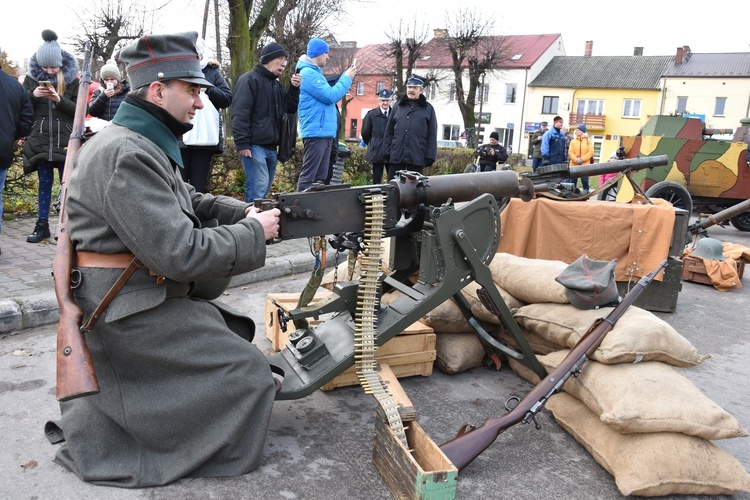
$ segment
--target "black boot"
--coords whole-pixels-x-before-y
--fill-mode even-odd
[[[28,236],[26,241],[30,243],[38,243],[43,240],[50,237],[50,233],[48,220],[39,219],[36,223],[34,230],[32,234]]]

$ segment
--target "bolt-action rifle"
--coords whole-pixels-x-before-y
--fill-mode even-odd
[[[563,361],[548,375],[544,378],[514,407],[509,409],[509,413],[505,416],[487,419],[479,428],[467,423],[461,428],[455,438],[440,445],[441,450],[459,471],[469,464],[495,441],[499,434],[516,424],[534,422],[537,429],[541,428],[535,418],[545,405],[548,399],[561,389],[570,376],[577,376],[581,371],[587,359],[597,348],[619,319],[649,284],[668,264],[666,259],[650,274],[642,278],[607,317],[596,320]],[[512,401],[518,401],[518,398],[511,398],[506,404],[507,409]]]
[[[91,51],[87,45],[83,63],[78,92],[72,132],[68,143],[61,189],[61,200],[59,220],[56,233],[57,246],[53,264],[54,287],[60,310],[60,318],[57,328],[57,373],[56,396],[59,401],[65,401],[79,397],[99,393],[98,383],[85,339],[81,328],[83,312],[73,299],[71,289],[71,280],[75,254],[68,231],[68,224],[66,208],[67,189],[73,169],[74,158],[83,141],[85,129],[85,120],[88,98],[88,92],[91,81]]]

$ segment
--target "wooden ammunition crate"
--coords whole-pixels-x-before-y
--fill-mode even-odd
[[[688,256],[686,256],[683,260],[682,280],[700,283],[709,285],[713,285],[711,279],[708,275],[702,259]],[[737,262],[737,266],[738,278],[741,279],[744,273],[745,260],[740,258]]]
[[[376,356],[377,362],[388,364],[397,378],[419,375],[424,376],[431,376],[436,356],[436,335],[432,332],[412,335],[398,335],[377,349]],[[320,388],[325,391],[340,387],[360,384],[356,372],[356,367],[352,366],[341,374]]]
[[[381,376],[388,386],[394,402],[398,406],[404,425],[408,446],[407,450],[393,432],[381,408],[377,409],[373,453],[373,462],[391,491],[394,497],[400,499],[455,499],[458,470],[443,453],[435,442],[430,438],[416,421],[416,411],[392,372],[393,368],[383,363]]]
[[[678,295],[682,287],[681,277],[682,277],[683,264],[681,260],[675,257],[669,257],[668,262],[668,266],[664,272],[664,276],[662,281],[653,281],[640,295],[633,304],[641,308],[649,311],[668,312],[675,312],[677,305]],[[637,280],[631,283],[622,281],[617,281],[618,291],[621,296],[627,294]]]

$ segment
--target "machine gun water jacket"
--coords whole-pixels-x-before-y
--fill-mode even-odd
[[[69,230],[76,251],[103,254],[134,253],[149,269],[136,271],[86,338],[101,390],[100,394],[61,403],[62,425],[66,440],[56,459],[86,481],[123,487],[142,487],[166,484],[182,477],[230,476],[243,474],[259,466],[275,393],[273,378],[266,358],[251,342],[255,324],[248,318],[233,314],[219,303],[190,298],[191,282],[243,273],[264,265],[266,237],[259,221],[244,217],[247,205],[231,198],[198,193],[182,180],[176,166],[182,161],[174,128],[176,121],[162,109],[129,96],[119,109],[111,125],[97,134],[78,151],[68,193]],[[73,294],[87,318],[123,270],[78,266],[82,281]],[[218,218],[219,226],[200,229],[202,219]],[[147,271],[167,278],[161,283]]]

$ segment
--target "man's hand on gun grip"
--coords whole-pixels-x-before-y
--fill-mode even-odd
[[[269,210],[262,211],[258,208],[253,206],[246,209],[246,216],[250,218],[255,218],[260,222],[263,228],[266,242],[278,237],[279,231],[279,224],[280,210],[277,208],[273,208]]]

